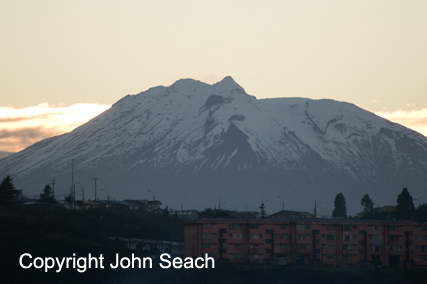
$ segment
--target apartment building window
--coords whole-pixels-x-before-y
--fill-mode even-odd
[[[327,230],[333,230],[333,226],[332,225],[328,225],[327,228]]]
[[[427,240],[427,235],[416,235],[415,238],[417,240]]]
[[[396,237],[398,236],[393,235],[389,235],[389,240],[391,241],[399,239]]]
[[[281,239],[288,239],[288,235],[286,234],[281,234]]]
[[[296,227],[297,230],[310,230],[310,225],[301,224],[297,224]]]
[[[359,230],[359,235],[367,235],[367,231],[365,230]]]
[[[313,234],[320,234],[320,230],[313,230]]]
[[[211,229],[212,228],[212,224],[210,223],[204,223],[203,226],[204,229]]]
[[[227,243],[227,239],[223,238],[220,238],[219,241],[219,243]]]
[[[373,235],[373,241],[376,242],[381,242],[382,240],[382,235]]]
[[[242,239],[242,234],[240,233],[230,233],[230,237],[234,239]]]
[[[365,253],[365,250],[359,250],[359,254],[362,255],[366,254]]]
[[[249,234],[249,238],[252,239],[257,239],[262,238],[262,234]]]
[[[364,240],[359,240],[359,245],[366,245],[366,241]]]
[[[241,244],[234,244],[234,248],[237,249],[241,249]]]
[[[305,235],[303,234],[297,234],[296,237],[297,240],[305,239]]]
[[[259,229],[259,224],[250,224],[250,229]]]
[[[242,259],[243,257],[244,256],[240,253],[234,253],[236,254],[232,254],[233,259]]]
[[[273,230],[272,229],[269,229],[265,230],[266,235],[267,234],[271,234],[269,235],[273,234]]]
[[[280,248],[283,250],[287,249],[287,244],[280,244]]]
[[[326,257],[326,259],[336,259],[336,255],[332,254],[327,254]]]
[[[259,259],[259,254],[249,254],[249,257],[251,261],[254,261]]]
[[[229,224],[228,228],[231,229],[240,229],[241,227],[241,225],[239,224]]]
[[[326,249],[331,250],[335,250],[336,247],[335,244],[327,244],[326,247]]]
[[[265,242],[267,244],[272,244],[273,242],[273,240],[271,239],[266,239]]]
[[[343,228],[344,231],[348,231],[352,230],[352,226],[350,225],[344,225]]]
[[[352,250],[352,245],[346,244],[343,245],[343,250]]]
[[[334,239],[334,235],[326,235],[327,241],[333,241]]]
[[[227,249],[219,249],[219,252],[222,253],[227,253]]]
[[[427,231],[427,226],[420,226],[420,230],[423,231]]]
[[[423,253],[427,252],[427,246],[423,245],[425,246],[420,246],[420,252],[425,252]]]
[[[374,225],[373,229],[374,227],[374,230],[381,230],[381,227],[378,225]]]
[[[212,234],[210,233],[203,233],[202,236],[203,239],[211,239],[212,238]]]
[[[286,224],[282,224],[280,228],[282,229],[286,229]]]
[[[391,246],[389,246],[389,251],[392,252],[397,252],[403,249],[403,246],[393,245]]]
[[[394,231],[398,230],[398,226],[394,226],[390,225],[389,228],[390,231]]]
[[[374,252],[381,252],[382,250],[382,246],[378,245],[377,245],[375,246],[374,247]]]
[[[210,247],[210,244],[208,243],[202,243],[202,248],[207,249],[211,248]]]
[[[344,239],[343,237],[344,241],[351,241],[352,239],[352,235],[344,235]]]
[[[297,244],[296,247],[298,249],[305,249],[306,248],[306,244]]]
[[[272,249],[265,249],[265,253],[271,254],[273,251]]]
[[[353,255],[349,254],[343,254],[343,259],[345,260],[349,260],[353,259]]]

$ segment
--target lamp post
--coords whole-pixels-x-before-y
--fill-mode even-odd
[[[153,195],[153,199],[155,202],[155,196],[153,192],[154,191],[148,190],[149,193],[150,191]]]
[[[104,191],[107,195],[107,200],[109,201],[110,200],[110,196],[108,192],[104,189],[101,189],[101,191]]]
[[[93,178],[93,179],[95,182],[95,202],[97,199],[97,180],[100,178]]]

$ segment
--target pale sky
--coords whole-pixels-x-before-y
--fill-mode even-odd
[[[35,129],[32,118],[25,127],[8,124],[10,114],[38,107],[42,113],[51,108],[51,113],[66,112],[81,106],[81,113],[95,115],[128,94],[135,94],[157,85],[170,85],[180,78],[192,78],[213,84],[229,74],[250,94],[258,98],[287,97],[328,98],[352,103],[412,128],[427,136],[427,1],[360,0],[348,1],[297,0],[259,1],[243,0],[212,1],[194,0],[121,1],[101,0],[45,1],[1,0],[0,5],[0,115],[0,151],[17,151],[18,147],[5,147],[14,137],[17,146],[20,135],[32,130],[35,137],[45,138],[54,134],[51,115]],[[66,128],[58,121],[56,135]],[[50,132],[42,127],[49,124]],[[32,116],[23,114],[21,118]]]

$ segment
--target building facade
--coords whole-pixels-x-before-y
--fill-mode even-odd
[[[255,219],[251,220],[233,219],[203,219],[185,223],[185,255],[189,257],[201,257],[207,254],[220,261],[235,263],[283,265],[290,264],[300,264],[326,266],[355,266],[364,267],[368,266],[385,267],[427,267],[427,223],[422,223],[407,221],[391,221],[316,219]]]

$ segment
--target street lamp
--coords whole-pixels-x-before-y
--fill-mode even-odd
[[[153,194],[153,199],[155,202],[155,197],[154,193],[150,190],[147,191],[150,192]]]
[[[101,189],[101,191],[103,191],[107,194],[108,202],[110,200],[110,196],[108,192],[104,189]]]

